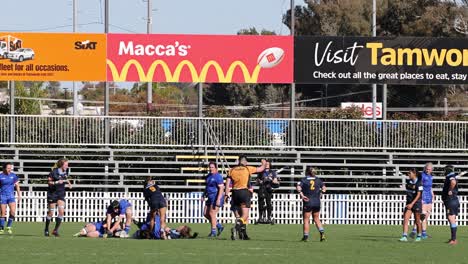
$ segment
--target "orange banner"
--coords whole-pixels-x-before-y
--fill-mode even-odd
[[[24,33],[0,32],[0,80],[49,81],[106,81],[106,34],[78,34],[56,33]]]

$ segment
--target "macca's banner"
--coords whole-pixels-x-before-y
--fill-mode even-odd
[[[106,80],[106,34],[78,34],[56,33],[15,33],[11,32],[3,33],[0,32],[0,80],[52,81],[102,81]]]
[[[288,36],[256,36],[236,35],[232,36],[214,35],[161,35],[123,34],[108,34],[107,65],[107,77],[109,81],[119,82],[124,81],[182,82],[259,83],[291,83],[293,79],[293,38]]]
[[[468,39],[454,38],[402,38],[338,37],[311,37],[301,36],[295,38],[295,64],[294,68],[295,82],[300,83],[379,83],[402,84],[468,84]]]

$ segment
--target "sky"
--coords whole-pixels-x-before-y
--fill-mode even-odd
[[[254,26],[260,29],[274,30],[279,34],[289,34],[289,29],[281,23],[282,16],[289,7],[290,0],[153,0],[153,33],[196,34],[235,34],[240,29]],[[13,1],[3,1],[1,10],[13,10],[20,7],[22,12],[2,12],[2,23],[0,23],[0,31],[9,31],[58,32],[72,32],[72,0],[17,0]],[[109,19],[111,32],[126,33],[146,33],[147,2],[143,0],[110,0],[110,14]],[[104,0],[76,0],[78,8],[77,24],[79,32],[98,33],[104,31]],[[296,0],[297,4],[303,4],[303,0]]]
[[[152,13],[153,19],[152,32],[168,34],[235,34],[241,29],[255,27],[259,30],[264,29],[275,31],[279,35],[289,35],[289,30],[282,22],[282,16],[289,8],[290,0],[152,0],[153,9]],[[14,1],[2,1],[2,10],[14,10],[19,7],[22,12],[2,12],[2,17],[0,25],[0,32],[73,32],[73,0],[16,0]],[[147,33],[147,0],[109,0],[109,32],[114,33]],[[104,33],[104,0],[76,0],[78,12],[77,16],[78,32],[95,33]],[[131,83],[119,83],[121,87],[130,87]],[[71,87],[71,82],[62,82],[62,86]],[[296,5],[304,4],[304,0],[296,0]]]

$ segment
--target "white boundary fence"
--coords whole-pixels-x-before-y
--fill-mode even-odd
[[[322,197],[322,210],[321,216],[325,224],[355,224],[378,225],[397,225],[401,224],[403,210],[405,202],[405,195],[369,195],[327,194]],[[67,192],[65,221],[72,222],[94,222],[104,218],[106,209],[111,200],[125,198],[132,202],[135,219],[144,219],[148,208],[141,193],[128,193],[78,192]],[[203,214],[203,204],[200,199],[202,193],[165,193],[168,204],[168,223],[206,223]],[[302,224],[302,203],[297,194],[273,194],[274,216],[278,224]],[[16,217],[17,221],[39,222],[44,221],[47,206],[46,201],[46,192],[23,192],[22,200],[19,204]],[[431,225],[446,225],[445,210],[439,196],[436,198],[433,211],[430,221]],[[468,225],[467,212],[468,200],[466,196],[460,196],[460,214],[458,218],[459,225]],[[233,222],[228,203],[220,211],[219,216],[222,222]],[[250,219],[253,220],[258,218],[257,198],[255,193]]]
[[[0,144],[51,146],[55,145],[78,146],[187,146],[191,145],[202,146],[216,144],[206,134],[208,128],[222,147],[315,148],[368,149],[389,149],[466,150],[468,146],[468,122],[456,121],[376,120],[345,120],[299,119],[190,118],[156,117],[50,116],[21,115],[0,115]]]

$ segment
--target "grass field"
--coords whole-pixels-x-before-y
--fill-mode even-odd
[[[18,264],[25,263],[159,263],[253,263],[261,264],[278,263],[319,263],[323,264],[334,263],[400,263],[468,263],[468,239],[467,228],[463,227],[459,228],[459,244],[455,246],[445,244],[449,237],[449,227],[433,227],[429,233],[433,238],[417,243],[412,242],[402,243],[397,241],[401,233],[400,226],[372,226],[332,225],[326,226],[327,242],[319,242],[315,228],[309,243],[299,242],[302,235],[300,225],[274,225],[249,226],[250,241],[231,241],[226,230],[219,239],[212,240],[205,238],[209,231],[208,225],[191,225],[194,230],[200,233],[201,238],[194,240],[175,240],[165,241],[122,239],[97,239],[73,238],[72,234],[78,231],[82,225],[74,223],[63,223],[61,238],[42,236],[42,224],[34,223],[15,223],[13,235],[0,235],[0,263]]]

